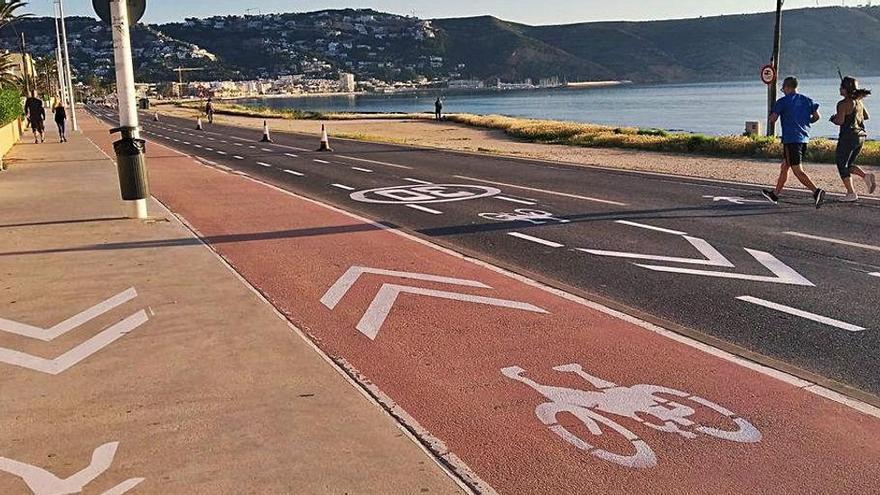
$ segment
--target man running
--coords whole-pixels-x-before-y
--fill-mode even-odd
[[[205,114],[207,115],[208,121],[209,123],[213,124],[214,111],[214,107],[213,103],[212,98],[208,98],[205,108]]]
[[[32,91],[30,96],[26,99],[25,106],[25,113],[34,134],[34,144],[45,142],[44,133],[44,125],[46,114],[43,101],[36,96],[36,92]]]
[[[762,189],[763,196],[776,205],[788,179],[790,169],[800,182],[813,193],[814,203],[817,209],[824,203],[826,192],[815,185],[801,166],[808,147],[811,125],[822,119],[818,110],[820,106],[807,96],[798,93],[798,80],[794,77],[787,77],[783,83],[783,91],[785,96],[776,102],[770,116],[770,125],[774,125],[781,118],[783,135],[782,140],[784,152],[784,156],[779,177],[775,189]]]

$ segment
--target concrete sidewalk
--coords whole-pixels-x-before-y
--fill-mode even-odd
[[[0,494],[56,493],[263,493],[462,493],[460,486],[386,413],[341,373],[268,304],[159,204],[151,200],[150,209],[156,220],[145,222],[124,219],[113,162],[82,135],[74,134],[68,144],[18,144],[7,159],[11,169],[0,176],[0,373]],[[92,119],[83,119],[83,126],[97,126]],[[233,243],[247,243],[248,239],[227,239]]]

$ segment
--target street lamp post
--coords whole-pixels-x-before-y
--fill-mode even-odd
[[[76,101],[72,77],[68,47],[65,21],[63,5],[63,0],[57,0],[60,17],[60,24],[63,41],[62,45],[65,62],[65,76],[67,84],[67,90],[69,101],[69,106],[71,114],[71,121],[74,132],[79,130],[75,107]]]
[[[65,107],[69,107],[68,94],[65,75],[64,74],[63,52],[61,46],[61,33],[58,6],[55,2],[54,7],[56,35],[56,68],[58,79],[58,91],[61,101]]]
[[[782,15],[782,8],[785,0],[777,0],[775,28],[774,33],[774,40],[773,55],[771,63],[777,76],[777,80],[768,85],[768,115],[767,136],[772,137],[776,135],[776,128],[775,124],[771,122],[769,116],[776,101],[777,97],[777,91],[778,78],[780,63],[781,41]]]

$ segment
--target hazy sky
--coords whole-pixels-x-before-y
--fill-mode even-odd
[[[467,16],[489,14],[508,20],[534,24],[551,24],[603,20],[636,20],[693,17],[708,15],[769,11],[775,9],[775,2],[771,0],[542,0],[355,0],[339,1],[293,0],[147,0],[146,22],[162,22],[178,20],[191,16],[204,17],[219,14],[244,14],[247,9],[258,9],[264,13],[320,10],[325,8],[368,7],[387,12],[416,15],[422,18]],[[859,1],[799,0],[786,0],[786,9],[805,7],[864,3]],[[66,14],[93,15],[92,0],[64,0]],[[51,15],[53,0],[31,0],[29,10],[38,15]]]

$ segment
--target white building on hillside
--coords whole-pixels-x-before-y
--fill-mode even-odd
[[[340,92],[352,93],[355,92],[356,88],[355,78],[354,74],[342,72],[339,77],[339,88]]]

